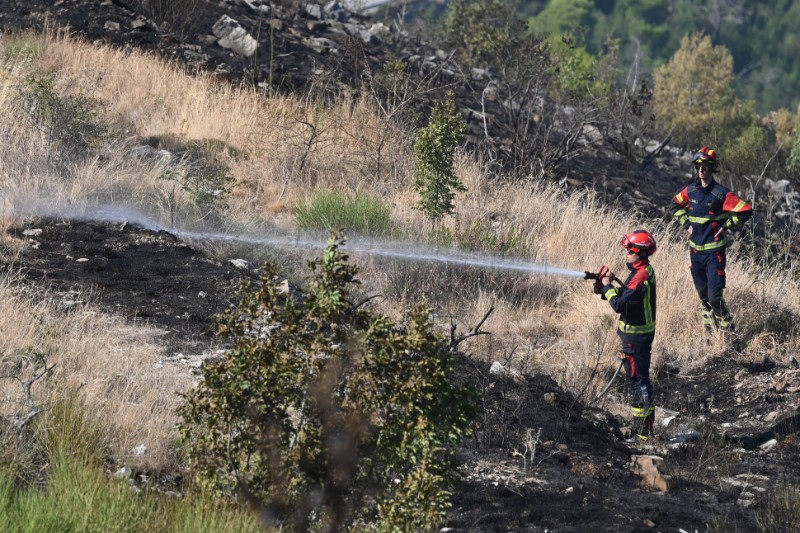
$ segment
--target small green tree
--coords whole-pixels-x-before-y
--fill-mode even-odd
[[[655,84],[653,95],[653,103],[659,122],[664,128],[686,136],[685,142],[693,148],[709,143],[710,128],[725,128],[738,117],[738,105],[730,87],[734,79],[732,54],[723,46],[714,46],[709,36],[696,33],[685,36],[682,40],[680,48],[668,62],[654,72]]]
[[[453,213],[455,192],[459,191],[463,192],[467,189],[455,174],[454,163],[455,149],[463,140],[466,129],[465,121],[456,107],[455,98],[451,91],[443,102],[437,102],[432,111],[428,126],[419,131],[416,139],[414,172],[415,178],[414,189],[421,196],[418,206],[433,222]]]
[[[432,530],[444,516],[455,471],[455,447],[464,434],[474,413],[472,390],[453,385],[449,378],[453,361],[449,345],[433,332],[427,310],[413,312],[404,328],[383,317],[372,315],[350,299],[357,272],[340,249],[342,241],[332,237],[321,259],[309,263],[314,275],[308,293],[300,295],[281,290],[275,283],[275,266],[267,265],[259,287],[244,287],[240,305],[221,316],[220,332],[233,337],[234,344],[221,361],[203,364],[203,381],[186,398],[180,426],[192,469],[203,486],[224,493],[238,492],[266,508],[265,512],[298,531],[330,531],[348,527],[386,531]]]
[[[445,20],[446,41],[469,60],[476,61],[486,64],[492,62],[498,51],[507,46],[511,38],[515,16],[514,3],[506,0],[451,0],[448,4]]]

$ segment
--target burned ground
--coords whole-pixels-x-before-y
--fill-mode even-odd
[[[712,520],[736,523],[741,530],[757,529],[756,514],[760,500],[779,487],[796,485],[800,477],[798,429],[798,406],[800,402],[800,368],[767,360],[756,363],[739,362],[735,356],[713,359],[702,371],[688,374],[670,368],[658,374],[659,423],[672,417],[668,426],[659,425],[660,439],[645,448],[632,447],[620,439],[625,421],[607,411],[604,403],[589,407],[586,398],[574,398],[547,376],[496,375],[483,363],[464,358],[459,374],[481,392],[482,411],[475,421],[473,437],[461,448],[463,479],[454,495],[454,506],[445,526],[457,531],[705,531]],[[254,279],[257,273],[208,256],[168,232],[148,230],[134,224],[39,219],[9,230],[9,234],[22,243],[20,252],[6,251],[4,269],[18,272],[26,285],[60,300],[66,307],[85,294],[104,312],[121,315],[136,323],[147,323],[163,330],[166,350],[176,356],[179,352],[201,354],[220,347],[214,332],[214,316],[236,301],[241,280]],[[664,492],[644,487],[630,467],[633,455],[654,454],[664,458],[662,470],[668,477],[669,490]],[[619,378],[608,395],[621,401],[625,386]]]
[[[25,228],[13,228],[10,235],[27,243],[21,253],[5,267],[11,269],[19,269],[26,280],[54,295],[64,306],[74,305],[77,299],[89,298],[104,311],[119,314],[137,323],[153,325],[164,331],[163,339],[168,353],[198,354],[214,345],[216,323],[215,316],[236,301],[242,281],[256,279],[255,272],[207,257],[166,231],[152,231],[133,224],[53,220],[34,221]]]

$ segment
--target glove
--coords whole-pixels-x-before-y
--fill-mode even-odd
[[[602,282],[599,278],[594,281],[593,286],[593,293],[596,294],[602,294],[602,290],[603,286]]]

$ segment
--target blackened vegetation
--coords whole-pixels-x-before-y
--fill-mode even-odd
[[[216,333],[215,314],[220,313],[236,300],[237,292],[242,280],[256,278],[253,272],[236,268],[232,264],[206,257],[168,232],[148,230],[134,224],[47,219],[31,222],[30,226],[11,229],[10,234],[27,242],[28,246],[5,268],[20,270],[26,281],[57,295],[66,303],[80,299],[96,299],[95,303],[107,312],[122,315],[135,322],[157,326],[165,331],[164,340],[170,352],[198,353],[211,345]],[[22,235],[24,229],[40,229],[41,233]]]

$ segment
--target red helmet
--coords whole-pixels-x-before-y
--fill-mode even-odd
[[[712,170],[716,170],[720,162],[718,153],[714,150],[707,146],[704,146],[692,155],[692,161],[694,165],[705,164],[711,164]]]
[[[623,247],[638,254],[646,257],[653,254],[657,249],[655,240],[650,232],[643,230],[637,230],[624,236],[618,244]]]

